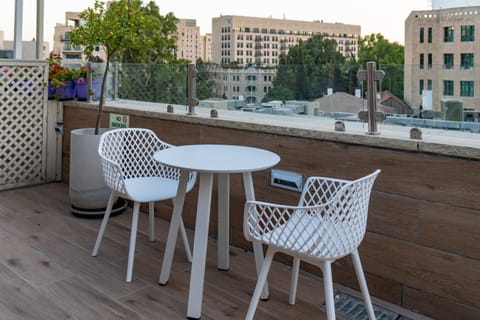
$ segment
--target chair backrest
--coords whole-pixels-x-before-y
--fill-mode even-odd
[[[334,244],[329,250],[331,256],[341,256],[350,253],[359,246],[364,237],[366,230],[369,205],[371,192],[375,181],[381,170],[377,170],[366,176],[345,184],[341,188],[335,195],[331,203],[328,204],[328,209],[323,217],[327,222],[329,229],[327,238]]]
[[[102,167],[106,183],[111,188],[120,192],[124,193],[123,179],[128,179],[144,177],[161,177],[178,180],[179,176],[179,170],[161,164],[154,160],[153,155],[157,151],[172,147],[172,145],[166,143],[159,139],[155,133],[151,130],[142,128],[124,128],[107,131],[101,136],[99,145],[98,152],[102,160]]]

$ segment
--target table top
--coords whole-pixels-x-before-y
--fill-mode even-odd
[[[211,144],[199,144],[195,145],[190,145],[178,146],[159,151],[154,154],[154,159],[166,165],[182,169],[186,169],[201,172],[230,173],[235,173],[248,172],[262,170],[275,166],[280,161],[280,157],[276,154],[267,150],[252,147],[233,145]]]

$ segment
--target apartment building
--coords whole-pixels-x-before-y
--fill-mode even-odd
[[[203,58],[201,59],[205,62],[212,62],[212,37],[211,33],[208,33],[203,36],[202,35],[203,49],[203,54],[202,52]]]
[[[244,100],[248,103],[260,103],[265,96],[272,87],[272,81],[275,75],[275,69],[271,68],[257,68],[252,66],[252,67],[238,69],[230,68],[224,68],[220,67],[210,70],[209,72],[216,85],[216,92],[217,96],[235,100]]]
[[[179,19],[177,23],[177,50],[175,51],[175,55],[177,59],[184,59],[188,60],[193,63],[199,58],[204,58],[203,55],[204,50],[203,47],[204,43],[201,35],[200,34],[200,27],[196,25],[196,19]]]
[[[405,63],[404,86],[404,99],[409,105],[426,110],[441,111],[441,101],[445,100],[462,101],[464,110],[480,111],[480,81],[478,74],[480,67],[480,1],[476,1],[475,6],[465,6],[465,4],[471,5],[474,1],[432,1],[432,10],[424,11],[412,11],[405,22]]]
[[[80,25],[80,12],[65,12],[65,23],[57,23],[54,29],[54,33],[53,52],[60,54],[66,64],[80,64],[86,60],[82,47],[78,45],[73,45],[71,42],[69,32]],[[106,57],[100,46],[96,46],[91,54],[95,57],[98,57],[104,61]]]
[[[326,23],[319,21],[312,22],[280,19],[237,16],[228,15],[212,18],[212,61],[221,65],[234,63],[241,66],[253,64],[259,66],[271,67],[279,64],[279,57],[281,53],[287,54],[290,47],[297,45],[300,40],[305,40],[319,33],[329,39],[334,39],[338,45],[337,49],[346,57],[357,57],[358,51],[358,43],[361,33],[361,27],[357,25],[351,25],[340,23]]]

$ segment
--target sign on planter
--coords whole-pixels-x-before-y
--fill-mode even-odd
[[[117,114],[110,113],[110,128],[128,128],[129,126],[129,115],[125,115]]]

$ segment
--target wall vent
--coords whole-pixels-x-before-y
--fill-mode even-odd
[[[345,293],[340,292],[335,295],[335,306],[336,312],[341,315],[346,319],[353,320],[367,320],[369,319],[363,300]],[[377,320],[413,320],[413,319],[403,316],[395,312],[379,306],[377,305],[373,305],[375,315]],[[325,304],[321,305],[325,308]]]
[[[303,190],[304,177],[302,174],[295,172],[278,169],[271,169],[271,186],[273,186],[290,190],[300,192]]]

